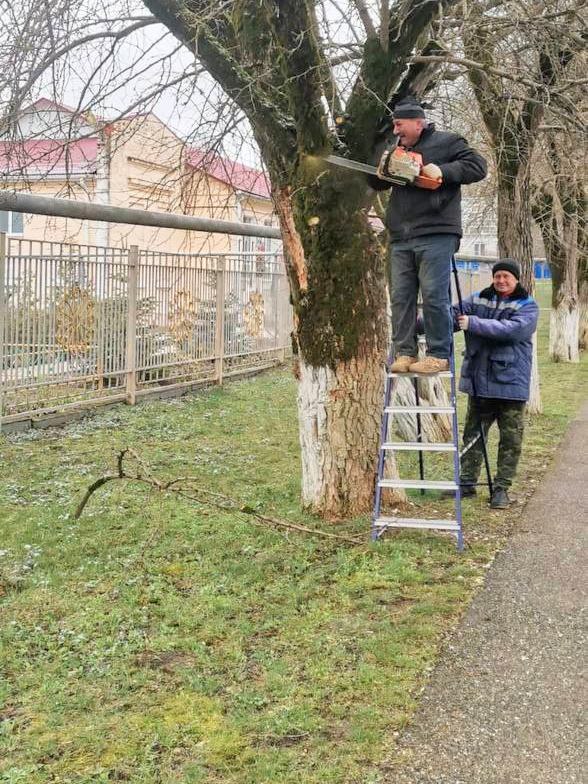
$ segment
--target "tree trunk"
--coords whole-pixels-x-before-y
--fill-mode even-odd
[[[361,205],[366,191],[364,182],[346,174],[336,173],[318,180],[315,176],[307,186],[296,194],[289,186],[274,188],[274,201],[280,220],[294,306],[295,324],[293,336],[298,382],[298,407],[302,461],[302,500],[305,508],[326,518],[337,519],[369,512],[372,508],[383,404],[384,363],[388,341],[388,328],[385,309],[384,259]],[[389,454],[390,469],[394,471],[393,456]]]
[[[557,263],[552,265],[552,307],[550,315],[550,325],[549,348],[550,357],[557,362],[579,362],[579,330],[580,318],[578,297],[577,268],[576,253],[567,254]],[[566,258],[569,254],[572,258]]]
[[[588,233],[586,225],[586,198],[584,194],[581,203],[580,220],[578,236],[578,288],[579,310],[579,346],[580,350],[586,350],[588,347]]]
[[[403,85],[409,58],[438,12],[456,0],[438,2],[411,0],[391,8],[381,36],[368,38],[354,84],[344,89],[347,99],[344,109],[329,61],[330,55],[314,2],[238,2],[209,4],[179,0],[144,0],[146,6],[194,53],[248,119],[271,180],[273,199],[280,221],[294,314],[293,347],[297,358],[300,387],[298,397],[301,430],[303,504],[324,517],[337,518],[371,509],[382,404],[383,373],[388,331],[385,315],[384,261],[366,216],[370,197],[365,176],[338,171],[324,164],[324,155],[342,147],[356,160],[367,160],[378,138],[379,117],[395,86]],[[332,128],[335,115],[343,121]]]
[[[513,169],[508,166],[508,161],[498,168],[498,186],[497,215],[499,256],[516,259],[521,264],[521,283],[530,293],[534,295],[533,247],[531,221],[531,190],[528,164],[519,162],[517,173],[513,173]],[[530,414],[540,414],[542,409],[539,381],[536,332],[533,338],[533,357],[529,399],[527,409]]]
[[[573,197],[573,190],[560,178],[556,183],[556,192],[549,192],[546,187],[538,193],[533,208],[534,217],[540,229],[552,275],[552,307],[550,316],[549,355],[554,362],[579,362],[579,313],[578,290],[578,233],[579,227],[577,205]]]
[[[579,328],[578,333],[579,337],[578,342],[580,351],[586,350],[588,347],[588,277],[580,281],[579,290]]]
[[[375,471],[380,437],[383,392],[384,368],[381,353],[376,347],[371,355],[341,363],[336,368],[324,367],[313,367],[300,360],[299,364],[298,405],[302,462],[302,504],[311,511],[334,518],[365,513],[373,504]]]
[[[532,339],[533,350],[529,397],[527,408],[528,413],[534,415],[542,413],[542,406],[538,360],[537,333],[536,331]]]
[[[533,259],[533,247],[531,217],[531,191],[528,173],[528,167],[521,166],[517,174],[513,174],[511,170],[506,167],[498,169],[497,216],[498,246],[500,257],[509,257],[518,261],[521,266],[521,284],[532,294],[534,290]]]

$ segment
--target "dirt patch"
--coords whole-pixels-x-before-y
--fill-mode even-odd
[[[151,669],[159,669],[169,674],[175,674],[178,670],[189,669],[195,667],[196,661],[195,657],[189,653],[180,651],[168,651],[164,652],[144,651],[136,656],[135,660],[137,665]]]

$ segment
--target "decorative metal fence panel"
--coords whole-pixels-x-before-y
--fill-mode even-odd
[[[3,260],[0,252],[0,315],[4,324],[1,360],[2,415],[7,420],[47,410],[59,410],[115,397],[133,403],[137,396],[153,388],[208,380],[220,383],[226,374],[283,360],[289,349],[292,318],[282,258],[276,254],[201,255],[167,253],[43,242],[8,238]]]

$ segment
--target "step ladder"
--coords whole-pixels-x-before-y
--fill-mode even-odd
[[[408,528],[444,531],[452,533],[457,539],[457,548],[461,552],[464,546],[463,539],[461,503],[459,438],[457,416],[457,398],[454,355],[452,346],[449,371],[439,373],[435,377],[450,378],[450,404],[446,406],[434,406],[421,404],[418,391],[418,379],[431,378],[412,373],[397,373],[387,372],[376,487],[372,525],[372,540],[376,540],[388,529]],[[409,518],[382,515],[382,491],[387,488],[419,489],[423,492],[428,489],[454,492],[454,519],[431,519]],[[391,452],[407,452],[417,452],[419,460],[419,479],[388,479],[384,477],[387,455]],[[444,443],[423,442],[421,415],[425,413],[450,415],[452,425],[452,441]],[[453,453],[453,477],[445,481],[426,479],[424,473],[424,455],[428,452]],[[412,442],[388,440],[389,428],[391,417],[407,415],[415,413],[417,441]],[[415,396],[415,404],[406,406],[391,405],[396,381],[402,378],[409,378],[413,380]]]

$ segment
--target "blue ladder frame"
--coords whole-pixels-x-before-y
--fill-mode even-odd
[[[452,342],[448,371],[440,373],[435,377],[450,377],[450,406],[424,406],[420,404],[418,392],[418,374],[410,373],[387,373],[386,379],[376,486],[371,534],[372,540],[377,541],[385,530],[393,528],[407,528],[446,531],[457,536],[457,548],[461,553],[464,547],[461,502],[459,438],[457,415],[457,391],[454,350]],[[386,488],[418,488],[423,492],[427,489],[449,490],[454,492],[455,520],[412,519],[397,517],[385,517],[381,516],[382,492]],[[388,480],[384,478],[387,451],[418,451],[420,480]],[[420,413],[431,413],[449,413],[452,420],[452,442],[440,443],[423,442],[420,420]],[[423,451],[453,452],[453,481],[443,482],[424,480]],[[387,442],[391,414],[404,414],[415,413],[417,417],[417,442]],[[415,406],[396,407],[391,405],[394,388],[394,381],[399,378],[414,378],[415,398]],[[424,379],[431,376],[419,376]]]

